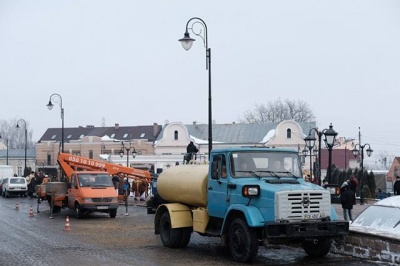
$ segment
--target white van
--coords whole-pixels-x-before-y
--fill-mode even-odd
[[[2,196],[4,197],[8,197],[11,195],[18,195],[22,197],[26,197],[27,195],[27,186],[26,179],[23,177],[12,177],[8,178],[3,178],[2,183]]]

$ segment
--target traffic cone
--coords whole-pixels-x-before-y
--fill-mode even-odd
[[[71,229],[70,230],[69,216],[67,216],[66,219],[64,231],[70,231]]]
[[[32,206],[31,205],[29,213],[29,217],[33,217],[34,215]]]
[[[19,204],[18,200],[17,200],[15,209],[18,210],[19,210]]]

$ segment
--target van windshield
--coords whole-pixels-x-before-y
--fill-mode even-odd
[[[113,187],[113,184],[109,175],[105,174],[79,174],[78,179],[79,177],[79,185],[82,187]]]

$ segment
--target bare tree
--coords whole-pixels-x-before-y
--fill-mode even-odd
[[[25,129],[23,123],[21,123],[19,128],[16,127],[18,121],[17,119],[13,119],[8,121],[2,120],[0,120],[0,132],[4,132],[1,135],[2,139],[1,139],[5,144],[7,139],[8,141],[8,148],[11,149],[24,149],[25,147]],[[33,131],[29,129],[29,124],[30,123],[26,122],[27,132],[27,148],[33,148],[34,146],[34,142],[33,144],[32,137]]]
[[[307,103],[299,100],[297,101],[286,99],[283,102],[279,99],[275,101],[270,101],[265,104],[256,104],[254,109],[246,111],[239,119],[239,122],[244,123],[268,123],[273,122],[278,123],[284,120],[294,120],[297,122],[309,122],[315,119],[313,112]]]

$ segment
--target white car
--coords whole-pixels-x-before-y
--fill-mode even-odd
[[[17,195],[25,197],[27,196],[27,186],[26,179],[22,177],[11,177],[9,178],[4,178],[2,181],[2,196],[4,197],[8,197],[11,195]]]

